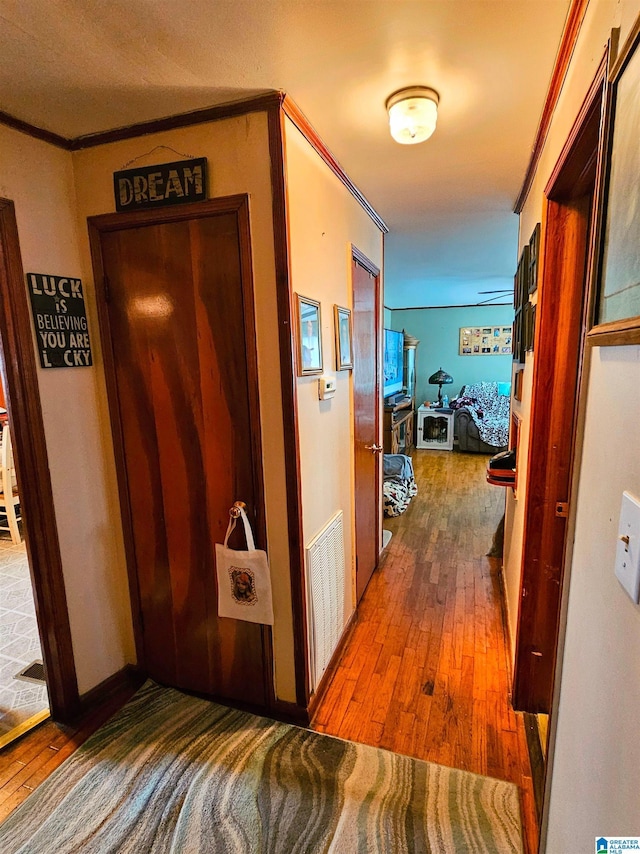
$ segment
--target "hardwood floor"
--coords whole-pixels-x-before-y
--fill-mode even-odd
[[[504,507],[503,489],[485,483],[486,455],[420,450],[412,454],[419,491],[404,516],[385,520],[384,526],[394,534],[360,603],[358,619],[330,685],[314,717],[313,729],[454,767],[515,782],[520,787],[526,849],[531,854],[537,851],[538,831],[523,716],[510,707],[511,668],[506,629],[499,560],[486,557]]]
[[[100,707],[84,715],[75,726],[67,726],[49,721],[42,724],[19,740],[5,747],[0,753],[0,823],[41,783],[118,709],[128,700],[135,690],[134,686],[120,689]]]
[[[357,621],[332,682],[313,720],[314,729],[447,765],[512,781],[520,787],[526,852],[537,852],[538,831],[523,716],[512,711],[508,698],[511,677],[500,586],[499,561],[485,557],[502,513],[502,488],[487,485],[484,479],[487,456],[436,451],[417,451],[413,456],[419,491],[404,516],[384,523],[394,534],[362,600]],[[127,691],[71,728],[48,722],[0,753],[0,821],[4,818],[129,697]]]

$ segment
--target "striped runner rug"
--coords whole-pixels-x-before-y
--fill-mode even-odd
[[[215,854],[258,852],[266,854],[377,854],[481,852],[522,852],[518,789],[513,784],[448,768],[245,713],[147,682],[130,702],[68,759],[0,826],[0,851],[5,854]]]

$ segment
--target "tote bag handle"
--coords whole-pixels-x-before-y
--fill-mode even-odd
[[[249,520],[243,507],[237,501],[230,512],[231,517],[228,526],[223,546],[227,547],[229,537],[235,528],[238,517],[242,518],[247,546],[247,549],[252,551],[255,550],[255,543],[253,534]]]

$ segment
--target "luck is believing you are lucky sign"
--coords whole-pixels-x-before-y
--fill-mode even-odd
[[[93,365],[87,322],[84,297],[81,279],[37,273],[27,273],[27,279],[41,367],[46,368],[84,367]]]

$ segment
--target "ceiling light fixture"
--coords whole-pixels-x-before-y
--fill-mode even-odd
[[[398,90],[387,98],[386,107],[389,115],[390,133],[394,140],[402,144],[416,144],[424,141],[432,135],[436,126],[439,95],[436,91],[428,87],[416,86]]]

